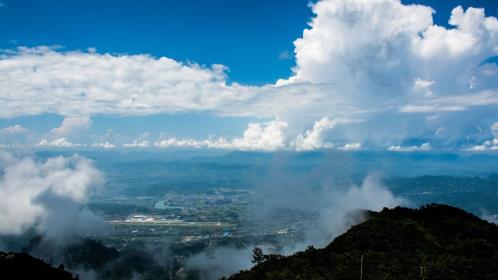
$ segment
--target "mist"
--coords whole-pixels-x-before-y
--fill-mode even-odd
[[[396,206],[410,204],[406,199],[395,196],[387,187],[382,184],[382,174],[374,170],[358,181],[343,174],[337,174],[329,163],[336,159],[329,158],[327,163],[313,168],[307,172],[302,173],[296,172],[289,165],[285,158],[278,157],[271,165],[266,178],[255,180],[252,185],[256,198],[256,206],[248,209],[249,224],[256,227],[263,228],[272,227],[278,217],[285,215],[292,215],[297,211],[314,217],[313,221],[307,225],[299,236],[299,240],[281,240],[283,247],[277,248],[271,243],[249,244],[244,248],[225,247],[217,248],[195,255],[187,260],[187,268],[202,271],[201,279],[211,280],[230,275],[241,270],[250,268],[254,265],[251,261],[253,247],[261,247],[265,253],[273,253],[285,255],[291,255],[310,246],[320,248],[329,244],[334,238],[348,230],[352,226],[366,220],[365,210],[379,211],[386,207],[390,208]],[[292,230],[283,227],[281,231]]]
[[[2,200],[0,207],[0,235],[21,234],[27,230],[32,228],[45,237],[58,241],[62,241],[77,233],[101,232],[104,228],[103,220],[85,207],[85,203],[96,189],[102,185],[104,181],[102,173],[95,168],[91,160],[76,155],[69,157],[54,157],[43,160],[39,160],[30,155],[20,155],[0,150],[0,196]]]
[[[200,279],[215,279],[252,267],[252,249],[257,246],[263,249],[265,253],[288,255],[305,249],[309,246],[323,247],[352,226],[365,220],[362,210],[378,211],[383,208],[406,204],[406,200],[392,194],[382,183],[382,174],[374,171],[361,178],[339,173],[335,166],[339,161],[349,167],[347,159],[330,157],[321,164],[308,169],[295,169],[286,157],[277,155],[269,164],[264,176],[255,177],[250,183],[250,188],[254,195],[254,204],[246,208],[247,220],[243,222],[242,227],[252,227],[263,234],[266,229],[292,233],[272,236],[273,242],[260,238],[238,247],[232,245],[208,248],[183,259],[186,273],[192,273]],[[0,192],[6,203],[0,205],[0,216],[3,222],[0,226],[0,236],[20,235],[30,232],[41,237],[41,241],[31,242],[26,248],[30,254],[57,263],[68,263],[67,257],[71,242],[84,235],[96,236],[108,230],[103,218],[90,211],[85,205],[104,184],[104,174],[96,168],[91,160],[77,155],[50,157],[42,160],[30,155],[18,155],[7,152],[0,152],[1,171]],[[149,244],[124,252],[119,252],[111,248],[105,249],[101,267],[97,269],[86,264],[70,267],[73,272],[86,279],[102,279],[109,276],[125,279],[148,279],[157,273],[169,274],[170,279],[178,269],[178,264],[168,242]],[[274,222],[283,219],[284,223]],[[89,246],[83,242],[80,246]]]

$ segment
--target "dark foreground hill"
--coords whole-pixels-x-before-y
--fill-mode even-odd
[[[75,279],[70,272],[65,271],[63,267],[55,268],[46,263],[41,260],[34,258],[29,255],[24,253],[0,252],[0,279],[41,279],[64,280],[70,280]]]
[[[248,271],[242,271],[228,278],[233,280],[260,279],[398,279],[481,279],[498,280],[498,227],[460,209],[442,205],[430,205],[417,209],[410,209],[398,207],[393,209],[385,209],[379,213],[372,213],[368,220],[353,227],[322,250],[311,248],[288,257],[267,256],[263,262]]]

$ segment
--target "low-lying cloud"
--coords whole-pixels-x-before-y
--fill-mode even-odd
[[[263,182],[255,182],[255,193],[258,198],[257,203],[248,213],[248,217],[262,230],[266,230],[267,226],[274,227],[282,222],[275,220],[275,216],[288,215],[294,211],[299,210],[317,214],[316,218],[307,218],[296,223],[312,223],[305,227],[301,241],[283,239],[283,248],[275,251],[274,244],[247,244],[246,248],[221,247],[195,255],[187,260],[186,265],[187,269],[200,270],[204,279],[217,279],[222,276],[226,276],[243,269],[247,269],[252,266],[251,259],[253,246],[263,247],[266,253],[270,252],[288,255],[305,249],[309,246],[322,247],[330,243],[334,238],[343,233],[353,225],[365,220],[364,213],[357,210],[366,210],[379,211],[386,207],[393,207],[408,203],[407,201],[391,193],[381,182],[381,176],[376,173],[371,173],[358,185],[351,183],[337,183],[327,166],[323,166],[304,175],[299,175],[279,167],[277,162]],[[286,225],[282,225],[281,231],[289,230]]]
[[[70,235],[77,233],[88,233],[101,227],[102,220],[83,206],[95,188],[103,182],[102,174],[94,167],[91,161],[77,155],[70,157],[55,157],[44,160],[39,160],[32,157],[15,155],[4,151],[0,151],[0,196],[2,200],[0,207],[0,234],[19,234],[30,228],[34,228],[45,236],[57,240],[61,240]]]

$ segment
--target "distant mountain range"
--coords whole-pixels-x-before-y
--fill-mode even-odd
[[[460,209],[443,205],[432,204],[418,209],[401,208],[385,209],[378,213],[372,212],[368,220],[353,227],[322,250],[311,247],[288,257],[266,255],[254,258],[260,263],[248,271],[242,271],[228,278],[232,280],[293,279],[442,279],[490,279],[498,279],[498,227]]]

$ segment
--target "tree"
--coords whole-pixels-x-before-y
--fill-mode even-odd
[[[265,258],[262,249],[258,247],[256,247],[253,249],[252,262],[253,263],[259,264],[263,262]]]

